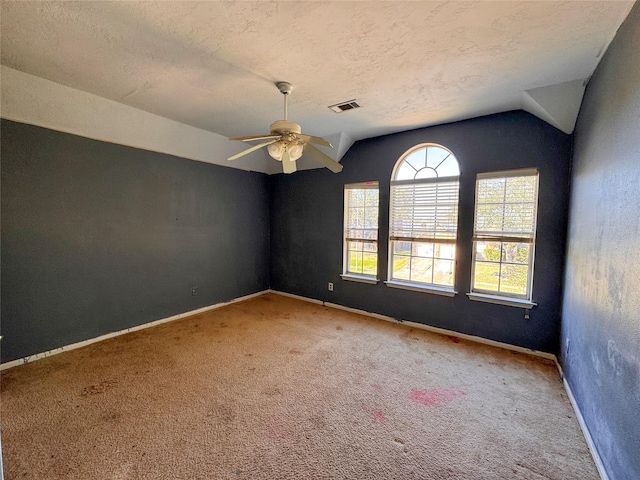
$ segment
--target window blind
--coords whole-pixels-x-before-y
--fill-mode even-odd
[[[390,205],[390,239],[404,241],[421,241],[436,240],[440,242],[454,243],[457,235],[459,183],[457,179],[449,181],[414,181],[410,183],[392,182]]]
[[[378,182],[362,182],[364,183],[349,184],[345,184],[345,240],[351,241],[376,242],[378,233],[378,209],[379,205]]]
[[[474,241],[505,241],[523,243],[533,243],[535,238],[537,205],[538,177],[538,170],[518,170],[511,172],[498,172],[477,175],[476,198],[476,205],[474,225]]]

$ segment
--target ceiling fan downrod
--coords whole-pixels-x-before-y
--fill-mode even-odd
[[[284,96],[284,119],[274,121],[271,125],[270,131],[272,135],[278,134],[282,135],[301,134],[301,126],[295,123],[288,121],[288,96],[293,90],[293,85],[287,82],[278,82],[276,85],[279,90]],[[284,137],[282,141],[286,140]]]
[[[277,82],[277,87],[284,97],[284,120],[286,121],[288,117],[287,118],[288,110],[288,105],[287,98],[294,88],[293,85],[287,82],[279,82],[278,84]]]

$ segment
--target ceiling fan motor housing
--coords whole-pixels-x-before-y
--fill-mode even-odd
[[[284,134],[288,133],[299,134],[301,133],[301,129],[300,125],[290,121],[286,120],[277,120],[271,124],[270,129],[271,134],[275,135],[276,134]]]

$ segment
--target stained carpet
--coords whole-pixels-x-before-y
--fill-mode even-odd
[[[2,440],[6,479],[497,479],[597,479],[598,475],[554,364],[547,360],[435,334],[269,293],[257,298],[112,339],[3,371],[1,379]]]

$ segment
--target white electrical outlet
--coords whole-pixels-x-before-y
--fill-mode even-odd
[[[331,282],[329,282],[328,285],[328,289],[329,291],[333,291],[334,289],[334,284]]]

